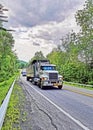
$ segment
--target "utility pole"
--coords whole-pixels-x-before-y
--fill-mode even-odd
[[[4,11],[8,11],[8,9],[5,9],[4,6],[3,7],[0,3],[0,21],[3,22],[7,22],[9,21],[5,18],[9,18],[8,17],[4,15]]]
[[[2,26],[3,21],[4,22],[8,22],[7,18],[9,17],[4,15],[4,11],[8,11],[8,9],[4,8],[4,6],[0,4],[0,24],[1,22],[0,26],[0,30],[9,31],[15,32],[13,31],[16,31],[11,29],[7,29],[3,27]]]

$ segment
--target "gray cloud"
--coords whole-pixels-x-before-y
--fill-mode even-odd
[[[36,42],[33,42],[33,45],[36,46],[40,46],[40,44]]]
[[[10,24],[11,24],[15,26],[19,26],[19,25],[23,26],[30,27],[37,25],[43,24],[48,22],[55,21],[60,22],[64,20],[70,12],[70,10],[72,10],[77,6],[85,0],[64,0],[66,1],[62,0],[13,0],[15,1],[11,0],[2,0],[0,1],[5,1],[5,5],[6,4],[8,8],[10,8],[12,12],[10,22],[9,20]]]
[[[39,30],[39,31],[38,35],[37,33],[35,37],[42,39],[48,40],[52,40],[52,35],[49,35],[51,34],[47,31],[49,30]]]

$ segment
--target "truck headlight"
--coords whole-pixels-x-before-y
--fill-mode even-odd
[[[44,80],[48,80],[48,78],[47,77],[43,77],[40,79]]]
[[[59,80],[63,80],[63,77],[59,77]]]

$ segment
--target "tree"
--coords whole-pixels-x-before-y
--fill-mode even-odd
[[[66,54],[67,60],[66,58],[67,62],[76,61],[78,60],[78,54],[79,50],[78,45],[78,35],[74,32],[72,30],[72,32],[68,34],[63,38],[60,40],[62,41],[60,46],[58,46],[58,50],[59,50],[66,53]]]
[[[80,55],[84,60],[87,66],[88,65],[92,63],[93,63],[93,1],[91,0],[87,0],[83,10],[79,10],[76,15],[76,20],[78,24],[79,26],[80,24],[81,30],[79,38],[79,47],[80,51],[79,53]]]
[[[36,52],[34,56],[31,60],[31,61],[34,60],[45,60],[46,59],[43,54],[42,51],[38,51],[40,52]]]

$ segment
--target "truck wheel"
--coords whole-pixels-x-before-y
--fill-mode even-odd
[[[58,88],[61,89],[62,89],[62,85],[59,85]]]
[[[43,89],[44,89],[44,87],[40,81],[40,88]]]
[[[27,81],[29,81],[29,77],[27,77]]]
[[[40,81],[38,84],[39,89],[41,86],[40,85]]]
[[[41,86],[41,89],[44,89],[44,86]]]
[[[37,85],[37,82],[34,82],[34,85]]]

